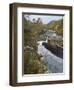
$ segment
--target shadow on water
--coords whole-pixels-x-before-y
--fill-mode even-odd
[[[43,42],[42,44],[45,48],[49,50],[55,55],[63,59],[63,48],[59,47],[55,45],[56,46],[48,45],[48,43]]]

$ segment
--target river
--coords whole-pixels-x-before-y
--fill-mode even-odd
[[[63,59],[58,57],[51,52],[51,51],[47,49],[42,45],[42,41],[38,41],[41,43],[38,45],[38,54],[42,55],[42,59],[45,64],[47,65],[48,71],[51,71],[53,73],[62,73],[63,71]]]

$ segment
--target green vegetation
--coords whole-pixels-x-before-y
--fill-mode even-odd
[[[36,52],[32,51],[28,50],[30,51],[26,50],[24,56],[25,60],[24,65],[24,73],[27,74],[34,74],[45,73],[45,72],[47,69],[46,65],[41,61],[39,56]]]
[[[53,21],[48,24],[47,23],[47,28],[53,30],[55,30],[57,34],[63,36],[63,19],[57,21]]]
[[[57,34],[63,36],[63,19],[61,19],[57,21],[51,21],[51,22],[47,24],[43,24],[42,20],[39,18],[37,19],[39,20],[35,20],[34,18],[33,22],[29,20],[28,21],[25,17],[24,19],[24,29],[28,29],[33,31],[33,33],[38,34],[42,34],[45,28],[45,30],[48,30],[50,29],[56,31]],[[29,16],[28,15],[28,17],[29,17]]]

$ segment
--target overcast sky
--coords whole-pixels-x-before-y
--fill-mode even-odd
[[[29,20],[33,21],[33,19],[38,20],[36,19],[41,18],[43,23],[46,24],[54,20],[58,20],[63,18],[63,16],[59,16],[51,15],[29,15]]]

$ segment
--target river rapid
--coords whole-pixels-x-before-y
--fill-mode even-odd
[[[41,59],[42,59],[45,64],[47,65],[48,71],[48,72],[57,73],[62,73],[63,71],[63,59],[60,58],[55,55],[49,50],[45,48],[42,44],[42,41],[39,41],[38,47],[38,51],[37,51],[39,55],[42,55]]]

